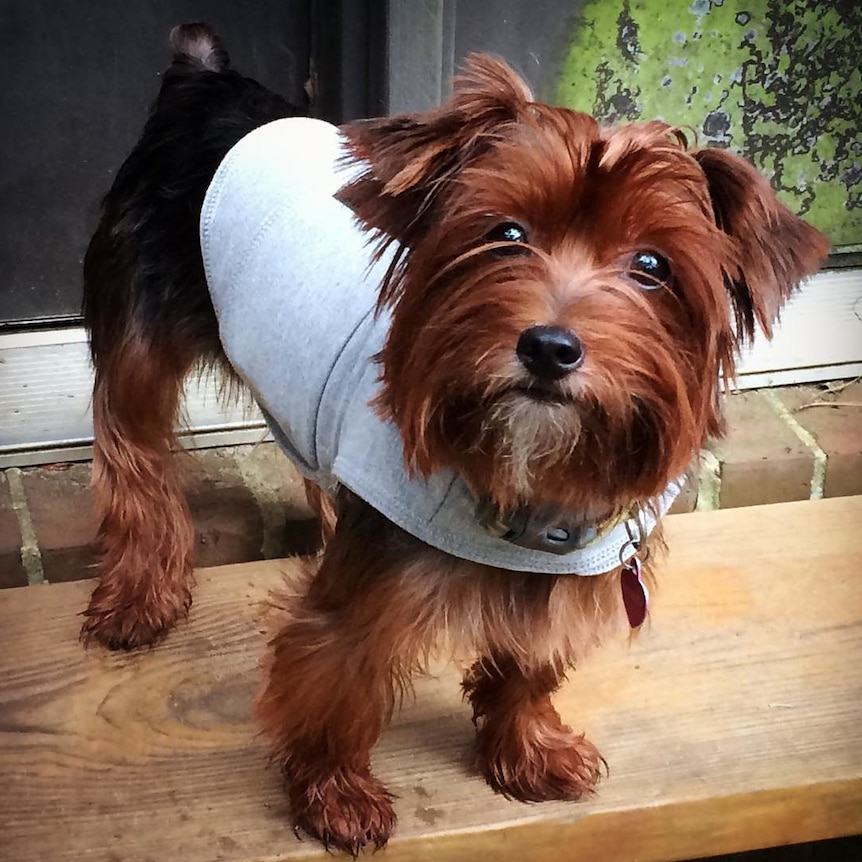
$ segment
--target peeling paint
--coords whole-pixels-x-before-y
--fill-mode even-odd
[[[862,72],[859,49],[862,39],[862,5],[854,0],[698,0],[685,5],[675,0],[588,0],[575,20],[567,55],[555,95],[557,102],[592,113],[609,122],[657,118],[698,129],[700,142],[744,152],[770,179],[781,198],[828,234],[836,246],[862,243]]]

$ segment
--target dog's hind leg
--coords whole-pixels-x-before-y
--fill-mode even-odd
[[[99,579],[85,614],[81,637],[86,641],[95,640],[112,649],[129,649],[155,643],[186,613],[191,603],[193,528],[183,492],[174,434],[180,395],[187,364],[182,357],[167,355],[138,332],[102,359],[98,368],[93,401],[95,436],[92,482],[101,523],[98,531]]]
[[[90,328],[92,354],[96,372],[93,399],[94,432],[93,487],[98,517],[99,580],[86,611],[81,634],[85,643],[94,640],[114,649],[129,649],[157,642],[187,611],[191,601],[193,528],[183,492],[175,433],[184,376],[201,355],[201,340],[167,322],[160,309],[134,288],[130,267],[111,218],[106,217],[94,236],[85,260],[85,317]]]

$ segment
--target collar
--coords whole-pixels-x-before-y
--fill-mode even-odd
[[[476,519],[481,526],[494,536],[520,547],[559,555],[563,555],[586,548],[603,537],[618,524],[632,518],[633,508],[600,522],[588,518],[586,512],[552,505],[533,506],[522,506],[512,510],[503,510],[487,496],[482,496],[476,504]]]
[[[635,630],[643,624],[649,613],[649,591],[644,581],[640,554],[646,533],[639,506],[632,506],[617,515],[600,522],[589,519],[584,512],[563,507],[545,505],[537,507],[524,506],[504,512],[486,496],[479,499],[476,505],[476,519],[481,526],[497,538],[530,550],[562,555],[586,548],[600,540],[620,524],[624,524],[626,536],[619,550],[621,596],[630,627]]]

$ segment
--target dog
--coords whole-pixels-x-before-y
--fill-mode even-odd
[[[209,26],[194,23],[173,29],[173,58],[140,139],[107,193],[84,263],[84,311],[94,366],[94,493],[100,517],[98,582],[84,615],[82,640],[121,650],[153,645],[186,615],[191,601],[193,531],[173,450],[183,380],[196,366],[213,366],[252,391],[282,447],[306,477],[309,499],[320,513],[325,544],[269,647],[267,677],[255,707],[285,781],[295,827],[348,854],[384,846],[396,825],[392,797],[371,772],[370,751],[414,672],[439,644],[477,656],[462,680],[477,730],[476,767],[495,790],[515,800],[576,799],[592,791],[604,767],[596,747],[562,723],[550,700],[570,667],[601,640],[643,624],[662,518],[706,439],[723,433],[720,399],[740,345],[770,328],[795,285],[818,267],[829,248],[826,239],[778,201],[768,183],[744,159],[725,150],[691,146],[684,131],[660,121],[606,128],[585,114],[536,102],[523,81],[499,59],[472,54],[442,107],[329,127],[230,68],[227,52]]]

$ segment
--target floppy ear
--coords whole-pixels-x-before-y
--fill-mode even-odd
[[[693,153],[706,177],[718,227],[735,240],[736,251],[733,263],[726,269],[726,280],[736,318],[738,340],[753,340],[756,322],[767,337],[771,337],[773,324],[783,304],[801,279],[816,271],[829,250],[829,243],[825,236],[794,214],[779,201],[766,179],[742,157],[721,149],[707,148]]]
[[[441,106],[426,112],[360,121],[343,127],[350,155],[367,165],[367,169],[339,192],[338,196],[368,228],[375,229],[408,247],[424,232],[424,225],[449,180],[486,147],[495,128],[515,120],[532,97],[526,85],[504,62],[486,55],[472,54],[466,58],[463,72],[453,80],[453,95]]]

